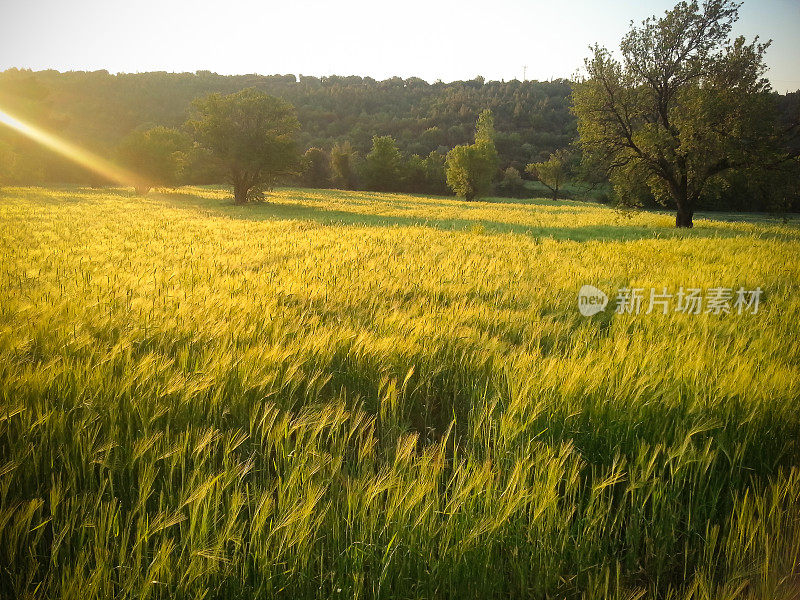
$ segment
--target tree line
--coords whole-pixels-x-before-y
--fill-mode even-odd
[[[416,78],[376,81],[368,77],[222,76],[208,72],[123,74],[10,70],[0,73],[0,105],[90,149],[114,157],[140,175],[139,191],[155,186],[230,182],[237,202],[259,199],[275,183],[320,187],[457,195],[471,200],[486,195],[531,196],[530,179],[558,200],[567,182],[580,183],[585,190],[601,190],[600,199],[636,206],[670,206],[677,209],[677,226],[691,226],[695,209],[783,211],[800,210],[798,175],[800,92],[781,95],[772,91],[764,77],[767,43],[729,38],[740,5],[728,0],[682,3],[662,16],[632,27],[620,44],[621,59],[596,46],[586,62],[586,76],[576,81],[531,82],[474,80],[431,84]],[[0,131],[0,183],[101,182],[93,175],[7,131]]]
[[[569,109],[569,82],[485,82],[480,78],[467,82],[429,84],[421,80],[394,78],[380,82],[368,78],[344,77],[243,76],[220,76],[212,73],[182,74],[151,73],[111,75],[105,72],[31,72],[12,69],[0,74],[0,105],[97,153],[113,156],[134,172],[145,175],[137,186],[141,192],[153,186],[217,183],[230,178],[207,144],[198,143],[196,122],[191,119],[199,103],[217,102],[242,92],[237,86],[253,84],[244,89],[283,100],[293,113],[298,125],[291,136],[294,143],[286,146],[286,163],[274,181],[296,185],[436,194],[453,193],[446,176],[446,154],[456,147],[462,167],[474,136],[475,123],[483,113],[491,114],[493,146],[489,182],[465,193],[472,198],[490,191],[506,195],[525,195],[526,164],[543,157],[570,143],[576,127]],[[8,132],[0,132],[0,159],[8,166],[0,175],[8,183],[64,183],[103,184],[97,176]],[[292,154],[295,148],[306,150],[300,159]],[[198,97],[198,90],[221,89]]]
[[[202,168],[205,174],[219,180],[225,179],[232,187],[235,204],[257,202],[280,181],[315,187],[362,188],[383,192],[400,191],[446,193],[448,189],[469,200],[486,195],[490,189],[499,161],[494,139],[493,114],[487,109],[478,118],[473,144],[458,145],[444,156],[434,151],[424,158],[414,154],[404,159],[392,136],[374,136],[371,150],[361,159],[349,143],[335,144],[330,153],[311,147],[301,156],[294,138],[300,127],[293,107],[287,102],[252,88],[229,94],[212,94],[193,101],[190,117],[180,130],[161,126],[129,134],[121,143],[118,154],[119,162],[137,179],[133,182],[138,193],[145,194],[153,187],[175,186],[187,179],[187,170]]]
[[[291,103],[301,126],[295,137],[299,149],[318,148],[330,153],[334,146],[348,146],[362,158],[371,151],[374,136],[391,136],[404,158],[415,154],[425,159],[432,151],[443,155],[456,145],[471,143],[478,114],[489,108],[494,116],[496,129],[495,141],[503,170],[511,165],[522,172],[529,162],[546,158],[551,152],[569,145],[575,136],[575,120],[570,111],[570,82],[561,79],[550,82],[486,81],[479,77],[473,80],[430,84],[420,79],[394,77],[381,82],[368,77],[318,77],[286,75],[247,75],[225,76],[205,71],[194,73],[168,73],[110,74],[106,71],[84,72],[31,71],[12,69],[0,73],[0,104],[97,153],[111,155],[128,134],[157,127],[181,128],[195,99],[213,94],[228,95],[250,87]],[[18,159],[20,178],[60,181],[80,178],[55,161]]]

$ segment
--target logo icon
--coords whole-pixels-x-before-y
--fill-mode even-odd
[[[578,308],[581,315],[588,317],[603,311],[606,307],[608,303],[608,296],[602,291],[591,285],[583,285],[580,289],[578,295]]]

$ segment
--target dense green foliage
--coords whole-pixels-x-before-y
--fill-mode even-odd
[[[470,200],[484,196],[490,191],[492,181],[497,173],[498,163],[498,156],[494,141],[495,135],[492,112],[487,110],[481,113],[476,124],[475,142],[470,145],[458,145],[447,154],[446,161],[446,180],[448,185],[457,196]]]
[[[482,110],[490,108],[495,116],[497,131],[496,142],[503,164],[515,163],[518,168],[570,143],[575,134],[574,119],[569,112],[570,83],[561,79],[551,82],[502,82],[478,80],[429,84],[417,78],[376,81],[370,78],[333,76],[322,78],[288,75],[257,75],[223,76],[208,72],[188,73],[149,73],[112,75],[106,72],[33,72],[13,69],[0,73],[0,105],[9,109],[35,105],[40,124],[44,113],[52,114],[56,131],[93,150],[105,153],[113,151],[121,139],[135,129],[157,126],[179,127],[186,120],[191,101],[211,93],[227,94],[251,87],[286,100],[295,107],[302,127],[297,138],[300,148],[318,147],[328,150],[336,143],[348,142],[363,156],[369,152],[374,135],[392,135],[403,155],[427,156],[432,150],[444,153],[455,145],[471,142],[475,121]]]
[[[239,207],[223,202],[228,190],[183,188],[179,193],[134,197],[126,190],[7,188],[0,192],[0,597],[4,599],[386,598],[655,599],[795,599],[800,571],[800,356],[799,229],[772,220],[752,223],[697,220],[694,230],[675,230],[668,214],[636,213],[621,222],[613,209],[578,202],[490,203],[360,192],[276,190],[269,203]],[[607,290],[635,286],[762,286],[765,299],[758,314],[578,315],[574,296],[581,285],[592,282]]]
[[[393,138],[389,136],[374,136],[371,150],[366,156],[362,170],[363,176],[363,182],[367,190],[382,191],[394,191],[399,190],[401,179],[402,158]]]
[[[330,160],[331,180],[333,187],[341,189],[355,189],[358,185],[357,169],[359,158],[358,154],[349,142],[345,142],[340,144],[334,144],[330,154]]]
[[[159,126],[146,131],[134,131],[121,142],[118,154],[120,163],[139,178],[136,188],[137,193],[145,193],[155,186],[176,186],[182,178],[182,170],[188,160],[191,143],[188,136],[177,130]]]
[[[279,178],[295,173],[299,167],[293,136],[299,127],[293,107],[285,101],[250,88],[225,96],[214,94],[194,101],[192,118],[187,122],[187,128],[192,132],[197,143],[222,165],[233,188],[235,203],[240,204],[263,199],[263,192],[272,188]]]
[[[508,167],[501,173],[501,178],[497,186],[498,193],[503,197],[527,197],[529,192],[519,171],[513,167]]]
[[[569,173],[569,168],[570,158],[564,150],[560,150],[550,155],[548,160],[536,163],[532,163],[526,166],[526,171],[532,175],[536,180],[540,182],[552,192],[554,201],[558,199],[559,191],[566,181]]]
[[[446,182],[446,175],[445,171],[446,159],[445,155],[432,150],[427,157],[423,158],[413,153],[403,165],[402,191],[439,195],[443,195],[449,192]]]
[[[474,122],[482,110],[491,108],[496,124],[495,142],[502,171],[511,166],[526,177],[526,164],[543,161],[556,150],[568,147],[576,138],[575,120],[569,110],[572,84],[568,81],[538,82],[476,80],[429,84],[417,78],[376,81],[370,78],[333,76],[322,78],[286,75],[261,76],[257,75],[223,76],[204,71],[196,73],[148,73],[112,75],[106,72],[35,72],[13,69],[0,73],[0,106],[102,155],[114,155],[121,141],[134,130],[146,130],[158,125],[178,129],[186,120],[191,102],[210,93],[228,94],[252,87],[290,102],[296,109],[301,128],[296,137],[299,150],[315,147],[330,155],[331,186],[353,190],[361,185],[358,171],[374,136],[392,136],[404,159],[404,172],[398,190],[443,194],[448,192],[443,177],[439,178],[434,167],[453,146],[471,143]],[[792,172],[746,173],[737,171],[723,181],[707,187],[697,206],[743,210],[800,210],[796,176]],[[101,183],[94,175],[0,127],[0,184]],[[184,183],[222,183],[226,178],[205,153],[193,151],[183,170]],[[796,132],[800,113],[800,93],[772,95],[781,129]],[[648,186],[635,186],[637,204],[656,204]],[[499,184],[495,192],[519,197],[532,194],[523,190],[507,192],[508,187]],[[587,172],[578,177],[594,183],[598,175]],[[420,161],[427,161],[425,179],[420,179]],[[800,151],[800,136],[787,144]],[[304,176],[290,180],[308,186]],[[780,188],[773,185],[780,179],[788,184]],[[628,194],[618,194],[620,200],[631,200]]]
[[[331,160],[329,155],[323,150],[319,148],[313,147],[304,152],[301,169],[302,175],[300,183],[306,187],[317,188],[325,188],[331,186]]]
[[[701,6],[697,2],[681,3],[662,17],[646,19],[640,27],[633,26],[621,42],[621,61],[614,58],[608,50],[595,45],[593,56],[586,60],[587,79],[574,88],[574,111],[578,119],[579,144],[587,160],[612,174],[618,190],[629,192],[646,186],[659,203],[677,208],[676,226],[692,227],[692,214],[709,188],[735,170],[759,172],[780,161],[784,149],[777,133],[776,107],[767,81],[763,76],[767,69],[763,57],[769,43],[746,42],[744,38],[729,39],[740,5],[733,0],[707,0]]]

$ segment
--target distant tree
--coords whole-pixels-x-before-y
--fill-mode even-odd
[[[401,172],[401,189],[408,192],[440,195],[444,195],[449,193],[446,181],[445,168],[445,156],[439,152],[433,151],[423,158],[416,154],[412,154],[408,159],[403,162]]]
[[[578,120],[579,143],[587,159],[602,163],[609,174],[646,183],[659,202],[677,207],[676,227],[692,227],[693,213],[700,197],[711,182],[738,167],[771,160],[769,146],[773,137],[774,112],[763,56],[770,43],[746,42],[744,38],[729,39],[740,5],[731,0],[708,0],[701,5],[696,1],[680,3],[660,18],[650,17],[639,27],[633,26],[621,42],[621,63],[604,48],[595,45],[593,55],[586,60],[587,78],[576,86],[573,93],[574,112]]]
[[[400,188],[404,191],[415,193],[425,193],[427,189],[425,162],[418,154],[413,154],[406,160],[402,162],[401,169],[401,183]]]
[[[299,158],[292,136],[300,128],[294,110],[289,103],[249,87],[239,92],[224,96],[216,93],[194,101],[192,105],[193,117],[186,124],[193,133],[198,144],[209,151],[227,170],[229,180],[233,187],[235,204],[244,204],[250,201],[262,201],[265,192],[273,188],[278,178],[296,172],[299,164]]]
[[[476,124],[475,139],[475,144],[483,147],[488,154],[496,156],[496,150],[494,146],[495,131],[494,126],[494,118],[491,110],[487,109],[480,113]],[[476,79],[483,80],[482,76]]]
[[[448,152],[446,159],[446,180],[448,185],[457,196],[470,200],[474,199],[479,193],[474,184],[476,166],[480,161],[476,149],[472,146],[462,145],[458,145]]]
[[[444,154],[436,151],[431,151],[423,161],[423,167],[425,172],[426,192],[431,194],[444,195],[449,193],[446,178],[446,159]]]
[[[367,189],[378,191],[397,191],[400,186],[401,166],[402,158],[397,148],[395,140],[390,136],[374,136],[372,140],[372,148],[365,158],[363,166],[363,181]]]
[[[567,179],[569,171],[569,157],[566,151],[560,150],[552,154],[547,161],[528,164],[525,170],[552,192],[553,196],[553,200],[557,200],[559,191]]]
[[[331,182],[330,159],[328,155],[321,149],[316,147],[311,147],[304,153],[302,163],[302,182],[304,186],[315,188],[325,188],[329,186]]]
[[[340,189],[355,189],[357,186],[356,165],[357,161],[357,154],[349,142],[345,142],[342,144],[335,144],[332,149],[330,155],[330,161],[331,179],[333,187]]]
[[[475,143],[471,145],[458,145],[447,154],[446,161],[446,173],[447,183],[457,196],[470,200],[483,196],[490,190],[492,180],[497,170],[498,162],[498,157],[494,142],[494,130],[492,113],[488,110],[484,110],[479,117],[476,128]]]
[[[521,176],[520,172],[515,167],[510,166],[502,172],[502,177],[498,186],[499,191],[503,196],[510,197],[519,197],[525,195],[526,190],[524,181]]]
[[[182,168],[186,161],[186,154],[190,146],[190,140],[185,134],[177,130],[164,127],[156,127],[146,131],[135,131],[124,138],[118,149],[118,156],[121,163],[137,177],[135,186],[137,194],[145,194],[153,187],[165,186],[173,187],[178,184]]]
[[[300,151],[310,147],[329,148],[348,140],[360,158],[370,150],[372,137],[376,132],[392,134],[403,157],[417,154],[424,158],[433,149],[444,156],[456,144],[472,144],[476,116],[484,106],[492,106],[498,131],[494,141],[502,166],[513,166],[523,174],[527,163],[546,160],[553,151],[570,146],[576,136],[575,117],[570,111],[570,95],[573,85],[570,81],[485,81],[482,85],[461,81],[428,84],[415,80],[379,82],[369,77],[326,79],[303,77],[297,83],[287,76],[225,76],[209,72],[187,73],[132,73],[32,71],[9,69],[0,72],[0,107],[12,114],[99,154],[118,147],[123,137],[135,129],[146,129],[155,124],[175,125],[193,98],[213,92],[230,93],[251,85],[298,106],[302,128],[295,137]],[[9,144],[16,158],[12,174],[14,184],[87,183],[97,177],[13,130],[0,126],[0,139]],[[714,208],[767,210],[745,173],[713,198]],[[221,183],[231,178],[206,148],[194,146],[184,173],[185,181],[195,183]],[[784,118],[796,121],[798,93],[775,95],[775,100]],[[710,193],[704,191],[697,208],[712,206]],[[609,179],[604,165],[597,185],[605,187]],[[357,179],[351,178],[337,187],[357,187]],[[795,193],[793,210],[797,212],[800,202]],[[645,184],[650,201],[650,188]]]

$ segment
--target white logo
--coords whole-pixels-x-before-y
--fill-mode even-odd
[[[591,285],[585,285],[580,288],[578,295],[578,306],[580,313],[584,316],[591,316],[603,311],[606,307],[608,303],[608,297],[604,292]]]
[[[750,290],[743,287],[715,287],[704,290],[700,288],[680,286],[676,291],[663,285],[661,288],[651,287],[648,295],[646,287],[624,287],[617,290],[614,313],[621,314],[640,315],[680,313],[694,315],[708,314],[720,316],[750,314],[756,315],[760,312],[763,301],[763,291],[760,287]],[[578,307],[581,314],[588,317],[604,311],[608,303],[608,296],[601,290],[591,285],[583,285],[578,292]]]

